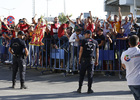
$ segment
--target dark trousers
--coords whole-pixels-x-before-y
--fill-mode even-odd
[[[135,100],[140,100],[140,85],[130,85],[129,87],[134,96]]]
[[[13,67],[12,81],[14,84],[16,81],[16,79],[18,70],[19,68],[20,80],[21,84],[23,84],[25,80],[25,74],[26,68],[25,59],[24,59],[21,57],[13,56],[13,64],[12,69]]]
[[[86,59],[82,59],[81,62],[80,74],[79,81],[79,87],[81,88],[83,84],[84,77],[87,70],[88,80],[88,88],[90,89],[92,86],[93,77],[94,65],[94,60],[93,59],[85,58]]]

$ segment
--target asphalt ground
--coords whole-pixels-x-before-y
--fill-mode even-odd
[[[27,69],[26,74],[26,84],[28,87],[28,89],[20,89],[19,74],[17,79],[16,88],[14,89],[10,88],[12,84],[11,79],[12,72],[13,71],[9,70],[9,67],[4,65],[0,65],[0,100],[134,100],[133,96],[130,91],[127,85],[125,78],[121,79],[119,79],[118,75],[114,76],[105,76],[101,74],[97,73],[94,74],[94,80],[92,89],[94,90],[94,93],[90,94],[87,94],[87,79],[85,76],[85,80],[82,89],[82,94],[76,93],[76,91],[78,87],[78,79],[79,75],[77,74],[73,75],[68,73],[66,77],[64,77],[63,73],[55,73],[47,72],[43,75],[41,75],[40,70],[31,69]]]

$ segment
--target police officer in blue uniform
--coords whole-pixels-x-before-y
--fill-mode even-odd
[[[12,87],[13,88],[15,88],[16,78],[18,70],[19,70],[20,76],[20,81],[21,85],[20,89],[25,89],[27,88],[24,83],[25,83],[25,72],[26,70],[25,57],[29,56],[28,55],[28,50],[26,46],[25,41],[23,40],[25,35],[23,31],[19,31],[17,35],[17,38],[11,41],[10,48],[9,46],[9,51],[13,56],[13,64],[12,69],[13,67],[12,80],[12,84],[13,82]]]
[[[85,39],[83,39],[80,46],[79,59],[79,64],[81,65],[80,72],[79,83],[79,87],[77,91],[79,93],[81,93],[81,90],[84,78],[86,72],[87,70],[88,80],[88,89],[87,93],[93,93],[93,90],[91,89],[92,85],[93,75],[94,65],[96,66],[98,65],[99,51],[98,42],[95,40],[91,38],[92,32],[88,30],[87,30],[84,35],[85,37]],[[96,50],[96,56],[94,56],[95,52]]]

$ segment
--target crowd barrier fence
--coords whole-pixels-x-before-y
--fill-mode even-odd
[[[78,63],[79,51],[80,47],[79,46],[77,47],[71,45],[71,43],[67,43],[69,44],[65,46],[62,46],[61,42],[63,41],[58,40],[59,44],[57,49],[54,48],[52,44],[52,40],[50,39],[44,39],[44,46],[40,46],[28,45],[29,55],[27,59],[27,65],[31,67],[30,68],[34,67],[37,68],[44,68],[46,69],[40,72],[43,73],[48,70],[62,70],[65,72],[65,76],[67,72],[73,72],[78,71],[80,67]],[[121,69],[121,59],[120,57],[122,52],[127,49],[127,41],[125,40],[113,40],[112,46],[109,42],[110,41],[106,41],[105,45],[99,50],[99,65],[97,66],[95,66],[95,71],[99,71],[108,72],[106,71],[115,72],[119,72],[119,74],[122,70]],[[0,45],[0,56],[1,58],[4,52],[3,50],[4,46]],[[9,54],[9,59],[7,60],[11,61],[12,57],[10,53]],[[3,59],[2,57],[1,60]]]

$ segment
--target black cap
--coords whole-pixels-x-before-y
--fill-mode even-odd
[[[19,31],[18,34],[19,35],[25,35],[23,31]]]
[[[89,30],[87,30],[87,32],[86,30],[84,34],[91,34],[93,33]]]

